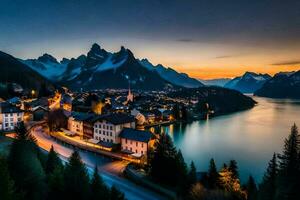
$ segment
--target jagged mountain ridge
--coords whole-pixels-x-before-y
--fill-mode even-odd
[[[293,72],[282,72],[275,74],[273,78],[269,79],[263,86],[254,93],[254,95],[258,96],[274,98],[295,98],[299,99],[300,97],[300,69],[299,71]]]
[[[224,85],[228,83],[228,82],[232,80],[233,79],[227,78],[220,78],[216,79],[209,79],[207,80],[199,79],[199,81],[207,86],[215,86],[224,87]]]
[[[52,56],[46,53],[36,59],[34,59],[20,60],[20,61],[29,66],[29,67],[37,72],[46,78],[50,80],[56,82],[54,81],[60,80],[63,74],[66,71],[67,67],[68,63],[69,65],[70,60],[65,58],[61,61],[59,62]]]
[[[68,80],[60,82],[62,85],[66,85],[72,88],[94,89],[107,88],[128,88],[129,84],[130,84],[132,88],[141,89],[163,89],[163,88],[171,85],[163,79],[156,73],[152,73],[138,63],[132,52],[128,49],[121,47],[120,51],[115,53],[108,53],[102,50],[98,44],[94,44],[81,66],[78,75],[70,77],[71,76],[64,76],[62,80]],[[74,60],[69,63],[75,62],[79,60]]]
[[[132,52],[128,49],[121,47],[120,51],[114,53],[108,52],[95,43],[91,48],[87,55],[82,55],[76,58],[69,59],[64,59],[59,62],[52,56],[48,54],[45,54],[37,59],[30,59],[21,61],[48,79],[73,88],[93,89],[108,88],[127,88],[129,83],[133,88],[142,89],[161,89],[165,87],[177,86],[193,88],[203,86],[203,84],[185,74],[176,72],[176,71],[170,68],[166,68],[159,64],[155,69],[157,70],[151,70],[139,60],[135,58]],[[149,62],[152,66],[153,69],[155,67]]]
[[[188,88],[195,88],[203,86],[203,84],[199,81],[193,78],[190,78],[187,74],[183,73],[179,73],[173,69],[169,67],[164,67],[163,65],[159,64],[155,66],[146,59],[141,59],[143,60],[138,60],[139,62],[140,63],[150,71],[156,71],[161,77],[170,82],[173,84],[181,86]]]
[[[51,86],[52,88],[52,84],[46,79],[41,75],[34,70],[33,70],[26,65],[21,62],[16,58],[8,54],[1,51],[0,52],[0,83],[1,85],[5,85],[15,83],[19,85],[24,89],[30,91],[33,89],[38,91],[41,85]]]
[[[233,79],[224,85],[224,87],[237,90],[243,93],[253,93],[257,90],[261,88],[265,82],[271,78],[271,76],[267,74],[259,74],[252,72],[246,72],[243,76],[237,77]]]

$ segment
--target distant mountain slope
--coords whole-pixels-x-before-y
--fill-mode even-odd
[[[271,78],[271,76],[267,74],[257,74],[253,72],[246,72],[243,76],[239,77],[237,77],[233,79],[224,85],[224,87],[237,90],[243,93],[252,93],[261,88],[264,83]]]
[[[30,68],[26,65],[21,62],[17,59],[10,55],[0,51],[0,83],[3,84],[12,83],[16,83],[20,85],[25,89],[34,89],[38,90],[42,84],[51,85],[46,79],[35,71]]]
[[[232,80],[233,79],[227,78],[219,78],[221,79],[216,79],[204,80],[200,79],[199,81],[208,86],[215,86],[224,87],[224,85],[228,83],[228,82]]]
[[[27,65],[31,68],[36,71],[43,76],[49,79],[50,80],[55,81],[60,80],[61,77],[64,72],[66,71],[68,63],[71,62],[67,59],[64,59],[60,62],[59,62],[52,56],[48,54],[44,54],[37,59],[33,59],[21,60],[23,63]]]
[[[152,71],[156,71],[161,77],[167,81],[171,82],[172,84],[188,88],[195,88],[199,87],[204,86],[201,82],[193,78],[190,78],[187,74],[181,73],[179,73],[171,68],[167,68],[160,64],[159,64],[155,66],[146,59],[139,60],[139,62],[149,70]]]
[[[176,72],[176,71],[170,68],[166,68],[161,65],[154,66],[146,59],[141,60],[136,59],[131,51],[122,47],[120,51],[115,53],[108,52],[95,43],[91,48],[87,55],[82,55],[76,58],[69,59],[64,59],[59,63],[55,58],[48,54],[45,54],[37,59],[30,59],[21,61],[51,81],[57,82],[71,88],[76,89],[82,88],[85,89],[118,88],[128,88],[129,82],[132,88],[141,89],[161,89],[167,87],[181,87],[194,88],[202,86],[204,85],[197,80],[192,78],[185,74]]]
[[[199,101],[198,103],[205,104],[207,103],[209,106],[209,108],[213,110],[215,116],[235,112],[252,108],[256,103],[252,98],[245,95],[237,91],[229,89],[219,87],[209,86],[211,87],[206,87],[187,89],[178,90],[170,93],[169,95],[174,98],[182,97],[185,98],[195,99]]]
[[[86,89],[91,90],[91,89],[114,88],[128,88],[129,84],[133,89],[162,89],[166,87],[173,87],[173,85],[161,78],[157,72],[148,70],[139,63],[130,50],[123,47],[121,47],[120,51],[115,53],[110,53],[101,48],[98,44],[94,44],[86,56],[81,56],[76,59],[72,59],[68,65],[66,70],[61,79],[60,84],[65,85],[73,89]]]
[[[300,70],[296,72],[283,72],[277,73],[274,77],[269,80],[258,90],[254,93],[255,95],[259,96],[275,98],[300,98]]]

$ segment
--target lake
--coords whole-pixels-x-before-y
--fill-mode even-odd
[[[204,171],[208,169],[209,162],[210,158],[214,158],[219,169],[225,161],[226,163],[231,159],[235,159],[238,163],[240,173],[241,181],[245,182],[250,174],[254,176],[257,181],[260,181],[264,173],[268,163],[274,152],[279,153],[282,151],[284,140],[290,133],[290,129],[294,122],[300,127],[300,100],[282,99],[273,99],[257,97],[252,98],[259,103],[255,107],[249,110],[222,116],[202,121],[198,121],[187,124],[175,124],[166,126],[156,127],[157,131],[168,133],[172,138],[177,148],[181,149],[184,157],[187,162],[194,161],[198,171]]]

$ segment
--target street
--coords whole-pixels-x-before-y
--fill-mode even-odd
[[[78,150],[82,159],[85,164],[87,168],[89,173],[92,174],[96,165],[98,166],[98,171],[101,175],[105,183],[110,186],[114,185],[123,192],[128,200],[154,200],[165,199],[165,198],[149,190],[135,184],[126,179],[120,175],[121,173],[128,163],[129,162],[123,161],[116,161],[109,158],[105,157],[86,151]],[[73,152],[73,148],[70,146],[64,145],[56,141],[46,134],[41,127],[37,127],[31,131],[32,135],[37,139],[37,144],[44,150],[49,151],[53,144],[54,149],[59,155],[61,159],[65,162],[67,162],[69,157]]]

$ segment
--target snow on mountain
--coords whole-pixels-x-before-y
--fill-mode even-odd
[[[59,62],[52,56],[48,54],[43,54],[43,55],[38,58],[39,59],[35,59],[19,60],[37,72],[41,75],[50,80],[55,81],[59,80],[62,76],[65,71],[66,71],[69,61],[68,59],[64,59],[60,62]]]
[[[141,59],[143,60],[138,60],[140,64],[150,71],[155,71],[164,79],[176,85],[189,88],[195,88],[203,86],[203,84],[199,81],[193,78],[190,78],[187,74],[183,73],[179,73],[173,69],[168,67],[169,68],[164,67],[163,65],[159,64],[155,66],[150,62],[149,63],[148,59]]]
[[[30,59],[22,61],[30,67],[48,79],[62,84],[69,85],[75,88],[80,87],[94,88],[95,87],[127,87],[129,81],[134,87],[135,84],[144,89],[162,88],[166,85],[172,86],[180,86],[190,88],[196,88],[204,85],[201,82],[188,76],[187,74],[179,73],[171,68],[167,68],[159,64],[155,66],[146,59],[140,60],[136,59],[131,51],[122,46],[120,51],[114,53],[108,52],[95,43],[86,55],[82,55],[76,58],[68,59],[64,58],[60,63],[55,58],[48,54],[45,54],[37,59]]]
[[[274,98],[295,98],[300,99],[300,70],[296,72],[282,72],[275,74],[273,78],[269,79],[263,86],[254,93],[255,95],[260,96]]]
[[[265,82],[271,78],[271,76],[267,74],[257,74],[253,72],[246,72],[243,76],[237,77],[228,82],[228,83],[224,85],[224,87],[237,90],[243,93],[252,93],[261,88]]]
[[[113,55],[109,55],[109,57],[104,61],[105,62],[96,66],[96,72],[100,72],[102,71],[114,69],[114,70],[121,66],[127,59],[127,58],[126,56],[123,60],[119,61],[116,62],[114,59]]]
[[[224,87],[224,85],[228,83],[228,82],[232,80],[233,79],[227,78],[222,78],[218,79],[211,79],[207,80],[199,79],[199,81],[208,86],[215,86]]]

